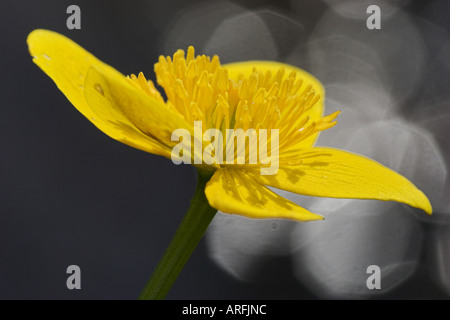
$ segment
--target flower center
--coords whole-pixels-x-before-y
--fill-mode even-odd
[[[280,143],[279,148],[281,152],[290,150],[303,140],[320,131],[330,128],[336,124],[334,120],[339,112],[321,118],[315,121],[311,120],[308,113],[320,99],[320,93],[316,91],[313,85],[298,77],[295,71],[287,73],[283,67],[279,68],[276,72],[253,69],[248,77],[241,74],[234,79],[230,78],[226,66],[221,66],[218,56],[208,57],[204,55],[195,56],[194,49],[191,45],[188,49],[186,57],[183,50],[179,50],[174,54],[173,58],[160,56],[159,61],[154,67],[158,84],[163,87],[167,97],[167,107],[180,114],[190,124],[194,125],[194,121],[201,121],[203,132],[211,128],[219,129],[224,135],[227,129],[241,130],[255,129],[257,133],[260,129],[279,129]],[[147,81],[141,72],[137,77],[133,75],[128,79],[135,87],[139,88],[158,100],[164,101],[151,80]]]

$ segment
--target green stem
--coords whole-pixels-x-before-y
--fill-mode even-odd
[[[212,176],[212,172],[199,170],[198,168],[198,178],[197,187],[189,208],[166,251],[156,268],[141,294],[139,300],[163,300],[178,276],[202,237],[217,211],[210,206],[207,200],[204,192],[206,184]]]

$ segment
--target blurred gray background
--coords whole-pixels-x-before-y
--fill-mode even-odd
[[[0,3],[1,72],[0,173],[0,299],[136,299],[162,254],[187,208],[195,187],[195,169],[189,166],[176,166],[169,160],[133,149],[108,138],[75,110],[53,83],[32,61],[27,51],[26,36],[32,29],[45,28],[63,33],[124,74],[143,72],[154,80],[153,65],[160,54],[173,54],[176,49],[194,45],[198,53],[219,54],[223,63],[254,59],[274,60],[292,64],[311,72],[322,81],[326,89],[326,113],[342,110],[337,127],[321,135],[317,144],[342,148],[369,156],[407,176],[430,197],[435,213],[430,218],[404,205],[371,201],[313,199],[283,192],[286,197],[328,218],[323,222],[305,224],[276,220],[257,221],[219,213],[169,294],[170,299],[450,299],[450,205],[448,171],[450,163],[450,81],[450,2],[446,0],[389,0],[184,1],[180,0],[132,1],[43,1],[7,0]],[[74,264],[81,267],[82,290],[69,291],[66,287],[66,267]],[[373,264],[380,265],[382,290],[369,291],[366,287],[366,267]],[[66,9],[71,3],[81,7],[81,30],[68,30]],[[381,30],[368,30],[366,9],[371,3],[381,7]]]

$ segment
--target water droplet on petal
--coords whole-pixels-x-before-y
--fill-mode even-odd
[[[99,84],[95,84],[94,86],[95,90],[96,90],[103,96],[104,96],[104,92],[102,88]]]

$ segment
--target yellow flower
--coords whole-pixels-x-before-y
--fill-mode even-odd
[[[252,61],[221,65],[218,57],[195,56],[191,46],[185,55],[180,49],[171,57],[160,57],[154,68],[158,84],[163,87],[167,100],[163,98],[152,82],[147,80],[142,73],[126,77],[62,35],[47,30],[34,30],[28,38],[29,49],[34,61],[56,84],[69,100],[82,114],[107,135],[130,146],[172,159],[172,150],[179,142],[172,137],[173,131],[182,128],[194,136],[194,121],[201,121],[203,133],[208,129],[217,129],[225,134],[227,129],[279,129],[279,142],[276,174],[262,175],[260,169],[268,166],[260,161],[256,163],[232,163],[194,164],[202,170],[215,171],[204,191],[211,207],[226,213],[237,214],[253,218],[286,218],[305,221],[323,218],[274,193],[267,186],[311,196],[342,198],[373,199],[402,202],[431,214],[432,208],[426,196],[407,179],[373,160],[341,150],[313,146],[319,132],[334,126],[337,113],[323,117],[324,90],[319,81],[304,71],[292,66],[276,62]],[[203,140],[201,144],[202,152],[206,145]],[[249,145],[245,150],[248,161]],[[195,158],[194,152],[189,156]]]

